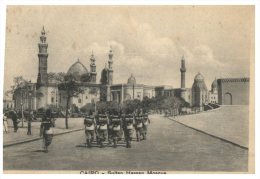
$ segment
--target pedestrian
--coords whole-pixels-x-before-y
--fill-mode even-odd
[[[30,111],[27,118],[27,135],[32,135],[31,130],[31,123],[34,117],[33,112],[34,111]]]
[[[8,133],[8,123],[7,119],[8,117],[7,113],[4,113],[3,120],[4,132],[7,133]]]
[[[148,125],[150,124],[150,120],[148,116],[148,113],[144,113],[142,120],[143,120],[143,125],[142,132],[143,140],[146,140],[147,131],[148,129]]]
[[[13,122],[14,132],[17,132],[18,128],[18,116],[16,111],[11,111],[10,114],[11,112],[11,117]]]
[[[43,137],[43,142],[44,148],[44,152],[48,153],[48,146],[52,143],[53,135],[53,129],[52,131],[53,124],[50,117],[52,116],[50,115],[51,111],[49,110],[47,110],[43,118],[42,117],[42,121],[40,129],[40,137],[44,136]]]

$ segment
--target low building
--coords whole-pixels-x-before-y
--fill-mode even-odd
[[[221,105],[249,105],[249,93],[250,79],[248,78],[223,78],[217,80],[218,86],[218,103]]]

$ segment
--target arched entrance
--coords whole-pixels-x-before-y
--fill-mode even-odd
[[[232,97],[231,93],[225,93],[224,100],[224,105],[232,105]]]

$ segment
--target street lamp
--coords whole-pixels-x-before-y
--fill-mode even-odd
[[[21,106],[22,118],[22,127],[24,127],[24,120],[23,107],[23,102],[21,102]]]

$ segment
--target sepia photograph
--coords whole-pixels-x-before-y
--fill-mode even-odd
[[[254,114],[255,62],[255,5],[161,5],[151,6],[147,5],[101,6],[80,5],[74,6],[51,5],[45,6],[8,5],[6,11],[3,98],[3,173],[67,173],[90,174],[159,174],[184,173],[255,173]]]

